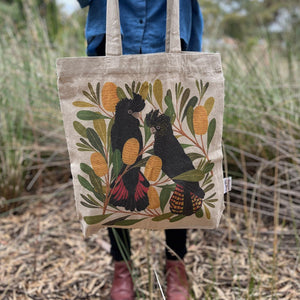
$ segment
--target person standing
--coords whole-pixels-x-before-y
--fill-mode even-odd
[[[165,48],[166,18],[166,10],[167,0],[119,0],[120,18],[122,41],[123,54],[142,54],[164,52]],[[183,260],[187,252],[186,244],[187,236],[187,229],[171,229],[165,230],[166,242],[166,264],[167,286],[167,300],[184,300],[189,298],[188,284],[187,277]],[[114,261],[114,278],[111,290],[111,300],[129,300],[134,299],[134,289],[132,279],[125,260],[130,262],[131,248],[129,230],[127,229],[116,228],[114,233],[113,229],[108,228],[109,237],[111,242],[111,254]],[[77,0],[82,8],[89,6],[85,32],[87,43],[87,56],[105,56],[106,11],[106,0]],[[200,8],[197,0],[180,0],[180,29],[181,47],[182,51],[201,51],[203,27],[203,20]],[[126,247],[125,256],[121,254],[115,234],[117,234],[122,244]],[[168,248],[172,249],[176,255],[169,251]]]

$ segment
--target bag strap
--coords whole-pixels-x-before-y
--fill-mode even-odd
[[[122,55],[122,45],[120,29],[119,2],[118,0],[107,0],[106,23],[106,56],[118,56]],[[167,53],[176,53],[181,52],[180,38],[179,15],[180,17],[179,4],[179,0],[167,0],[167,9],[166,32],[166,41],[165,48]]]

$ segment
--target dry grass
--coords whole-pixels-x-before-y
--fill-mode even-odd
[[[14,213],[0,219],[0,299],[108,299],[112,278],[112,263],[108,253],[109,247],[106,230],[101,230],[98,235],[84,240],[76,217],[70,182],[60,186],[55,194],[42,193],[43,196],[36,196],[21,207],[22,213]],[[245,220],[243,211],[236,210],[231,218],[225,215],[218,230],[189,230],[189,238],[188,253],[185,259],[194,299],[300,299],[299,252],[295,238],[293,227],[280,225],[275,229],[278,237],[276,248],[277,256],[273,258],[274,227],[266,227],[256,214],[251,220]],[[146,235],[144,230],[132,230],[133,257],[136,286],[139,295],[138,299],[162,299],[153,271],[155,268],[165,291],[164,262],[164,234],[158,231],[149,231]],[[148,274],[149,262],[152,267],[152,280],[154,284],[150,289]],[[148,260],[146,254],[150,253]],[[152,289],[152,295],[148,295]]]

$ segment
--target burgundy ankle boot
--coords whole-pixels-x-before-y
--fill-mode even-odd
[[[187,276],[185,269],[185,266],[183,262],[178,260],[167,260],[166,265],[167,290],[167,300],[188,300],[189,298],[189,288]]]
[[[132,278],[129,270],[127,266],[126,262],[122,261],[118,262],[114,262],[114,275],[110,296],[111,296],[111,300],[133,300],[134,298],[134,291]],[[131,268],[131,264],[129,263],[128,263],[130,268]]]

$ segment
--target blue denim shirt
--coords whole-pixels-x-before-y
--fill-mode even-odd
[[[133,54],[144,53],[165,52],[166,13],[166,0],[119,0],[123,54]],[[203,20],[199,5],[197,0],[180,0],[180,36],[183,42],[182,47],[184,51],[201,51],[201,47],[203,27]],[[96,49],[100,44],[103,39],[106,29],[106,0],[78,0],[82,8],[89,5],[89,10],[86,25],[85,32],[88,45],[87,48],[87,54],[90,56],[96,55]]]

